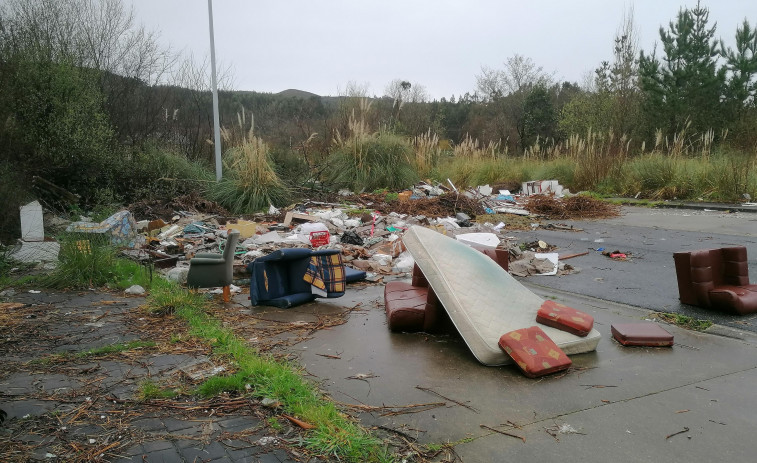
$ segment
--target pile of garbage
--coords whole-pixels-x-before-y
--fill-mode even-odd
[[[65,222],[66,231],[83,235],[100,235],[121,248],[123,255],[162,271],[172,280],[185,282],[190,260],[197,253],[222,252],[229,229],[240,231],[240,239],[235,250],[235,276],[238,284],[247,280],[245,266],[253,260],[281,248],[302,247],[340,250],[346,265],[367,272],[369,282],[403,277],[412,271],[414,261],[402,242],[403,233],[413,225],[425,226],[472,245],[509,249],[512,274],[523,276],[542,274],[551,275],[569,273],[573,268],[562,263],[548,247],[518,247],[514,238],[503,235],[507,224],[501,220],[486,221],[487,217],[495,218],[520,216],[524,219],[530,215],[529,208],[542,212],[546,207],[533,207],[562,201],[566,210],[575,210],[573,204],[586,203],[584,198],[571,197],[562,199],[558,195],[569,194],[555,181],[526,182],[523,191],[541,190],[550,194],[515,195],[506,190],[496,190],[488,185],[460,190],[449,180],[448,185],[420,183],[412,189],[398,193],[396,200],[386,201],[385,195],[371,194],[356,195],[348,191],[340,191],[341,203],[307,201],[283,212],[271,206],[267,214],[257,214],[246,219],[228,219],[228,212],[213,202],[190,195],[178,198],[167,204],[139,202],[101,222],[95,222],[83,217],[79,222]],[[29,229],[42,229],[41,207],[35,204],[22,209],[22,221],[25,225],[24,258],[33,261],[44,241],[41,233],[32,233]],[[57,248],[44,255],[46,261],[55,261]]]

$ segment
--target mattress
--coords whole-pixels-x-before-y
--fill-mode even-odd
[[[458,331],[476,359],[484,365],[495,366],[513,363],[512,359],[498,347],[498,340],[504,333],[537,325],[568,355],[594,351],[602,335],[594,328],[585,338],[536,323],[536,313],[544,301],[516,280],[489,257],[453,239],[426,228],[414,225],[403,235],[403,242],[422,271]]]

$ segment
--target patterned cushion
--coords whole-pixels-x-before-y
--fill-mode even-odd
[[[575,309],[547,299],[541,306],[537,313],[536,322],[580,336],[586,336],[592,330],[594,321],[592,316]]]
[[[568,369],[572,362],[562,350],[537,326],[531,327],[511,331],[501,336],[499,340],[499,345],[516,363],[527,377],[533,378]]]
[[[620,343],[627,346],[672,346],[674,337],[663,328],[656,323],[652,322],[644,323],[633,323],[615,324],[611,325],[611,331],[614,338]]]
[[[337,293],[344,292],[346,283],[344,265],[342,260],[341,253],[336,254],[315,256],[311,257],[309,265],[303,279],[305,281],[316,287],[329,293]]]

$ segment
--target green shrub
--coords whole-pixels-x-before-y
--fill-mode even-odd
[[[381,188],[387,188],[395,190],[406,188],[413,185],[419,180],[419,176],[411,164],[414,154],[412,147],[407,139],[390,133],[378,133],[352,137],[337,147],[328,159],[328,171],[324,174],[331,183],[357,191],[368,191]]]
[[[115,281],[114,265],[116,261],[116,248],[111,245],[107,237],[97,235],[72,233],[65,236],[60,240],[59,262],[55,270],[50,274],[40,278],[39,282],[42,286],[57,288],[85,288],[100,287]]]
[[[220,182],[209,184],[208,196],[218,202],[234,214],[254,213],[269,207],[269,205],[282,206],[287,204],[290,196],[289,191],[277,174],[270,159],[268,146],[261,138],[251,135],[243,139],[240,145],[230,149],[224,154],[224,176]]]

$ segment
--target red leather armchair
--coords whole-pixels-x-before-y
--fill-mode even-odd
[[[743,315],[757,312],[757,286],[749,283],[747,256],[746,248],[742,246],[674,253],[674,258],[679,291],[679,296],[682,303],[719,310],[725,312]]]

